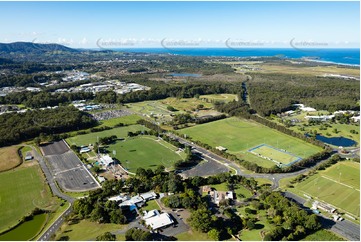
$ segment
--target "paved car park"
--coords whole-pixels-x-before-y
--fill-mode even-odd
[[[229,172],[229,168],[226,167],[226,166],[219,163],[211,159],[207,159],[204,163],[199,164],[187,170],[184,170],[181,174],[187,177],[202,176],[209,176],[218,174],[226,172]]]
[[[41,147],[43,153],[47,161],[47,163],[55,178],[60,187],[65,191],[74,192],[78,192],[92,190],[100,187],[99,183],[95,179],[80,160],[74,152],[68,147],[66,143],[62,140]]]

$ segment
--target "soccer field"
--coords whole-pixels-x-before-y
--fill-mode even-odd
[[[121,127],[108,130],[81,135],[79,135],[65,139],[69,145],[75,145],[79,146],[93,144],[96,142],[98,137],[100,138],[109,136],[114,135],[115,135],[119,138],[123,138],[127,137],[128,132],[135,132],[141,130],[141,131],[145,130],[149,130],[149,129],[141,125],[131,125],[129,126]]]
[[[322,150],[318,147],[296,138],[287,135],[250,120],[246,120],[233,117],[212,122],[180,130],[178,132],[194,139],[210,145],[213,147],[222,146],[228,149],[228,152],[236,155],[240,158],[258,163],[259,165],[269,167],[275,165],[275,163],[266,159],[254,155],[249,153],[248,150],[262,144],[266,144],[275,148],[285,150],[295,156],[305,158]]]
[[[176,154],[177,148],[162,140],[157,142],[157,138],[152,136],[139,136],[137,137],[129,138],[124,141],[118,141],[114,144],[110,145],[108,149],[111,152],[116,151],[115,157],[121,162],[122,166],[129,170],[131,172],[136,172],[137,168],[141,167],[145,169],[151,168],[152,169],[156,168],[159,165],[163,165],[167,168],[171,168],[175,161],[182,160],[184,159],[184,151],[180,154]]]
[[[283,151],[267,145],[263,144],[261,145],[256,147],[249,150],[248,151],[253,154],[262,158],[273,161],[277,164],[284,165],[289,165],[298,161],[302,159],[302,158],[293,155],[289,153],[284,150]]]
[[[23,216],[27,215],[36,207],[46,209],[50,209],[58,203],[56,198],[53,198],[48,187],[45,182],[39,166],[37,164],[30,167],[21,167],[14,170],[0,173],[0,216],[0,232],[16,225]]]
[[[296,185],[294,188],[302,193],[310,194],[314,199],[323,201],[332,205],[338,208],[340,208],[358,217],[359,215],[360,193],[360,169],[358,163],[350,162],[341,162],[334,165],[324,171],[322,171],[315,175]]]
[[[236,94],[211,94],[209,95],[202,95],[198,98],[203,99],[215,101],[228,102],[230,102],[236,100],[237,102],[238,98]]]

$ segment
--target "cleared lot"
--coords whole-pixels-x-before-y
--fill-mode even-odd
[[[64,141],[60,141],[41,147],[42,151],[48,162],[50,168],[56,180],[61,188],[66,191],[73,192],[87,191],[99,188],[99,185],[95,179],[72,150],[70,150]]]

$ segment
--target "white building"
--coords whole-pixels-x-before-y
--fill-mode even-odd
[[[152,210],[148,212],[144,211],[143,214],[144,214],[143,217],[144,221],[146,219],[148,219],[155,216],[160,215],[159,211],[155,209],[153,210]]]
[[[109,201],[122,202],[129,200],[130,198],[129,196],[120,194],[120,195],[115,196],[108,198]]]
[[[119,204],[119,207],[128,206],[135,206],[140,208],[141,207],[144,205],[145,201],[141,196],[137,195],[138,196],[131,197],[130,199],[126,200]]]
[[[163,214],[158,214],[150,217],[146,219],[145,220],[146,225],[151,227],[154,230],[166,227],[175,223],[168,213],[161,213]]]
[[[102,155],[99,160],[100,164],[105,167],[107,167],[113,163],[114,162],[112,158],[108,155]]]
[[[81,148],[79,152],[80,154],[89,152],[92,150],[88,147],[84,147],[82,148]]]
[[[360,122],[360,116],[353,116],[355,117],[351,117],[351,118],[353,121],[354,122]]]
[[[105,182],[105,178],[103,176],[99,176],[97,177],[99,182],[100,183],[101,183]]]
[[[146,201],[147,201],[151,200],[156,199],[157,195],[155,192],[151,191],[146,193],[140,194],[140,196]]]
[[[323,115],[321,116],[305,116],[305,119],[309,121],[321,121],[323,122],[331,120],[336,116],[334,115]]]
[[[297,107],[301,110],[307,112],[316,112],[317,110],[311,107],[305,107],[304,104],[294,104],[292,105]]]

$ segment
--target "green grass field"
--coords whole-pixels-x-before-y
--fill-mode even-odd
[[[95,241],[95,238],[100,235],[104,234],[106,232],[115,232],[115,231],[124,229],[127,225],[109,224],[100,224],[96,222],[92,222],[87,220],[82,220],[77,223],[70,225],[64,223],[59,230],[56,235],[55,240],[58,240],[63,237],[63,239],[66,238],[71,241]]]
[[[298,159],[299,158],[295,156],[278,150],[267,146],[263,146],[256,148],[249,152],[256,156],[260,155],[271,159],[274,161],[279,162],[286,165]]]
[[[141,117],[137,115],[127,115],[129,116],[124,116],[116,118],[108,119],[109,120],[104,120],[100,121],[101,125],[99,126],[106,126],[113,127],[118,124],[121,123],[128,125],[135,124],[136,124],[137,121],[141,119]]]
[[[197,231],[189,230],[189,231],[179,234],[175,235],[175,239],[176,238],[180,241],[212,241],[208,236],[206,233],[202,233]]]
[[[342,241],[345,239],[343,239],[332,232],[328,230],[324,229],[321,229],[307,236],[300,241]]]
[[[139,210],[144,211],[150,211],[156,209],[156,210],[160,210],[160,208],[156,201],[157,200],[149,200],[151,201],[147,201],[145,206],[144,206]]]
[[[18,151],[19,147],[17,146],[12,146],[8,147],[0,148],[0,172],[3,171],[5,171],[17,166],[21,163],[21,160],[18,154]]]
[[[286,150],[290,153],[303,158],[308,157],[322,150],[318,147],[293,137],[284,134],[255,122],[233,117],[204,124],[180,130],[178,132],[194,139],[210,145],[213,147],[220,146],[227,148],[230,153],[234,154],[243,159],[252,161],[262,166],[274,166],[276,163],[253,155],[247,151],[251,148],[263,144],[267,144],[273,147]]]
[[[0,231],[3,231],[17,224],[20,219],[31,212],[36,207],[47,209],[51,209],[58,204],[58,200],[52,196],[48,187],[45,182],[39,166],[37,164],[29,167],[20,167],[14,170],[0,173],[0,216]]]
[[[321,171],[317,174],[296,185],[289,190],[298,192],[298,194],[310,194],[314,199],[323,201],[330,204],[339,209],[347,211],[357,217],[359,217],[360,191],[360,170],[359,163],[349,162],[342,162],[334,165],[324,171]]]
[[[115,135],[119,138],[124,138],[128,135],[127,134],[129,131],[134,132],[141,130],[148,130],[148,129],[140,125],[131,125],[129,126],[121,127],[108,130],[81,135],[76,136],[72,137],[66,139],[66,140],[70,146],[74,144],[78,146],[85,145],[93,144],[97,141],[97,137],[100,137],[99,138],[108,136]]]
[[[177,148],[172,146],[164,141],[157,141],[157,138],[152,136],[139,136],[137,137],[129,138],[124,141],[117,141],[116,143],[109,146],[108,149],[111,153],[114,149],[116,152],[116,158],[121,161],[122,165],[131,172],[135,172],[137,168],[141,167],[145,169],[151,168],[155,168],[159,165],[163,165],[167,168],[171,168],[175,161],[184,159],[184,156],[176,153]]]
[[[202,95],[198,98],[202,99],[214,101],[229,102],[236,100],[237,102],[238,98],[237,95],[233,94],[212,94],[210,95]]]

